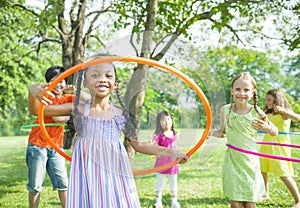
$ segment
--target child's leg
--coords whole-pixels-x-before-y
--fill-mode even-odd
[[[161,202],[162,193],[164,185],[166,175],[157,173],[156,178],[156,202]]]
[[[262,172],[262,174],[264,181],[265,188],[266,194],[262,197],[262,201],[265,200],[269,199],[269,195],[268,182],[268,173]]]
[[[293,207],[300,207],[300,196],[299,191],[297,185],[295,181],[292,177],[280,177],[287,187],[294,198],[295,202],[295,206]]]
[[[178,195],[178,191],[177,178],[177,174],[170,174],[169,176],[169,180],[170,190],[172,198],[171,208],[180,208],[180,203],[179,205],[177,197]]]
[[[177,174],[170,174],[169,176],[169,180],[170,190],[172,198],[172,203],[173,201],[174,199],[174,202],[177,202],[178,189],[177,180]]]
[[[30,192],[28,192],[29,203],[29,207],[32,208],[38,208],[40,199],[40,193],[35,194]]]
[[[245,203],[238,201],[231,201],[230,207],[233,208],[243,208],[243,204]]]
[[[256,203],[254,202],[245,202],[244,207],[247,208],[255,208],[256,207]]]
[[[58,191],[59,198],[63,208],[65,207],[67,195],[67,191]]]

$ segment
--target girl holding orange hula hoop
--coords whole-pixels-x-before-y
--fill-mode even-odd
[[[74,113],[72,104],[52,105],[45,106],[44,113],[49,116],[55,116],[73,114],[74,123],[77,134],[77,139],[73,149],[70,177],[66,207],[140,207],[138,195],[136,189],[131,166],[125,149],[120,139],[120,132],[123,131],[125,138],[129,140],[133,148],[137,151],[142,153],[173,157],[179,159],[182,164],[188,160],[188,156],[178,150],[161,147],[151,143],[138,141],[136,131],[135,125],[131,123],[131,119],[120,98],[115,67],[110,63],[103,63],[87,67],[79,72]],[[91,99],[84,102],[79,102],[78,99],[81,89],[81,82],[90,91]],[[116,91],[122,109],[117,107],[109,100],[112,92]]]

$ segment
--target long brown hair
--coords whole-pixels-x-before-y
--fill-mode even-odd
[[[161,111],[160,114],[159,112],[156,118],[156,124],[155,135],[158,135],[164,132],[163,128],[161,126],[160,122],[162,118],[166,116],[170,116],[171,120],[172,120],[172,124],[171,129],[173,132],[175,136],[176,132],[174,129],[174,123],[173,118],[169,112],[165,111]]]
[[[271,95],[274,99],[274,105],[282,107],[287,109],[291,109],[291,106],[285,95],[281,90],[277,89],[271,89],[265,94],[267,95]],[[275,114],[274,109],[275,108],[269,109],[268,109],[266,105],[264,111],[266,113]]]

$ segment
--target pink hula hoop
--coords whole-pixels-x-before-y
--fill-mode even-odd
[[[268,145],[283,146],[295,148],[300,148],[300,145],[290,144],[282,143],[268,142],[256,142],[257,144]]]
[[[281,160],[289,161],[294,162],[300,162],[300,159],[296,158],[290,158],[279,156],[272,155],[268,154],[262,153],[257,152],[244,149],[228,144],[226,144],[226,146],[234,150],[248,154],[250,154],[258,156],[272,159]],[[281,145],[279,146],[283,146],[285,145]],[[278,142],[277,144],[279,144]]]

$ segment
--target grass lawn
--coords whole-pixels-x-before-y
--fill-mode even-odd
[[[178,178],[179,190],[179,201],[182,207],[191,208],[214,207],[216,208],[229,207],[229,201],[225,199],[222,192],[221,171],[224,153],[226,149],[225,144],[225,140],[220,140],[215,149],[214,145],[210,146],[202,147],[193,156],[189,163],[180,166],[180,173]],[[25,156],[27,136],[19,137],[4,137],[0,138],[0,208],[17,208],[28,207],[28,203],[26,186],[27,182],[27,169],[25,161]],[[270,193],[271,199],[265,202],[257,203],[257,207],[272,207],[276,208],[281,207],[291,207],[293,204],[293,199],[284,185],[277,177],[270,175]],[[135,180],[140,198],[142,208],[152,208],[155,201],[155,174],[136,176]],[[50,208],[59,207],[59,200],[56,191],[52,191],[52,187],[48,176],[47,176],[41,196],[40,208]],[[153,164],[155,158],[147,155],[137,154],[134,163],[134,169],[138,169],[138,166],[144,168],[150,168]],[[171,197],[169,193],[168,182],[166,182],[163,196],[163,203],[166,207],[170,207]],[[299,163],[294,163],[295,175],[299,176],[300,167]],[[293,143],[300,144],[300,136],[292,136]],[[293,148],[293,157],[300,157],[300,150]],[[300,179],[296,177],[296,182],[300,188]]]

